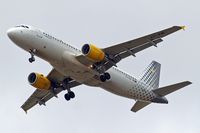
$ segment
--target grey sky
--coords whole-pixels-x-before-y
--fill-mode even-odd
[[[0,10],[1,19],[0,24],[0,40],[1,44],[0,49],[1,68],[0,85],[0,107],[0,132],[11,133],[36,133],[45,132],[52,133],[56,132],[87,133],[100,133],[105,132],[112,133],[175,133],[179,132],[184,133],[199,133],[200,113],[200,97],[199,70],[200,66],[199,59],[200,55],[199,51],[200,47],[199,44],[200,4],[199,0],[168,0],[164,1],[160,0],[125,0],[121,1],[111,0],[75,0],[71,1],[63,0],[52,1],[46,0],[34,0],[30,1],[24,0],[13,1],[11,0],[1,1]],[[29,54],[15,46],[8,38],[6,34],[6,29],[19,24],[28,24],[40,28],[72,45],[79,48],[85,43],[93,43],[100,47],[105,47],[142,36],[175,25],[187,25],[186,31],[180,31],[170,36],[166,37],[158,48],[150,48],[138,54],[136,58],[131,57],[126,59],[119,63],[119,67],[129,73],[138,78],[142,72],[152,60],[156,60],[162,64],[161,77],[160,85],[163,86],[185,80],[191,80],[193,84],[177,92],[168,96],[169,104],[165,105],[152,104],[137,113],[132,113],[130,110],[135,101],[114,95],[99,88],[94,88],[82,85],[73,89],[76,94],[76,98],[67,103],[62,96],[66,93],[61,93],[58,99],[54,98],[48,102],[46,107],[35,106],[27,115],[19,108],[23,103],[31,94],[35,90],[27,83],[27,75],[33,71],[40,72],[47,75],[52,66],[38,58],[34,64],[28,63]]]

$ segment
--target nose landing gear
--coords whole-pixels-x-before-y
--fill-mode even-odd
[[[34,53],[35,54],[36,53],[36,49],[31,50],[30,48],[29,52],[31,55],[30,59],[29,57],[29,62],[31,63],[35,61]]]

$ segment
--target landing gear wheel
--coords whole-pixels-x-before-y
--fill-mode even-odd
[[[74,92],[70,91],[68,93],[71,99],[72,97],[72,99],[75,98],[75,96]]]
[[[32,57],[30,58],[29,59],[30,64],[31,63],[35,61],[35,59],[36,58]]]
[[[111,77],[109,73],[105,73],[104,75],[107,80],[109,80]]]
[[[67,101],[71,100],[70,99],[70,97],[69,93],[66,93],[64,96]]]
[[[105,83],[106,79],[105,75],[100,75],[100,79],[103,83],[104,81]]]
[[[36,49],[32,49],[34,50],[30,49],[29,52],[31,55],[30,59],[29,57],[29,62],[31,63],[35,61],[34,54],[36,53]]]

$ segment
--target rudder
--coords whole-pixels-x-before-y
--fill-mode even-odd
[[[140,80],[141,82],[149,86],[151,87],[149,88],[157,89],[159,87],[159,83],[160,75],[161,64],[155,61],[152,61],[150,65],[146,68],[142,77]]]

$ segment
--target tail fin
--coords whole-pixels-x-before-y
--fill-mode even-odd
[[[165,96],[169,94],[182,88],[188,85],[193,84],[189,81],[185,81],[180,83],[175,84],[160,88],[153,90],[154,93],[161,97]]]
[[[146,68],[142,77],[140,80],[140,81],[149,86],[152,88],[157,89],[159,86],[160,72],[161,64],[155,61],[152,61],[150,65]]]

